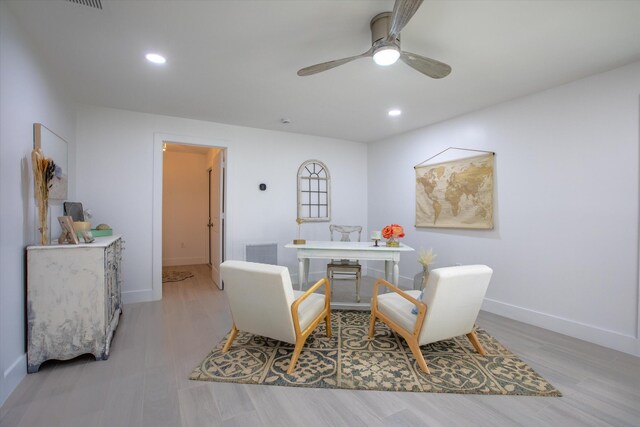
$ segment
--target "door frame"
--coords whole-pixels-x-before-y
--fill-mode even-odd
[[[208,265],[212,267],[212,255],[211,246],[212,242],[211,235],[211,220],[212,216],[211,207],[211,182],[213,169],[211,166],[207,168],[207,176],[208,198],[208,221],[207,225],[208,231],[207,235],[208,239],[207,251],[208,257]]]
[[[226,170],[226,175],[224,181],[224,187],[225,197],[223,201],[224,205],[225,218],[222,231],[226,237],[229,224],[228,181],[228,153],[227,141],[194,137],[190,136],[161,133],[154,133],[153,148],[152,221],[151,227],[152,237],[152,300],[162,300],[162,203],[163,181],[163,143],[172,144],[193,145],[219,149],[223,150]],[[228,252],[226,247],[229,239],[225,238],[222,243],[221,252],[223,257]]]

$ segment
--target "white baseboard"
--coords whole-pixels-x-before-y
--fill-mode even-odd
[[[640,340],[635,337],[604,329],[546,313],[536,311],[487,298],[485,298],[482,309],[488,312],[536,326],[616,350],[637,356],[640,356]]]
[[[162,259],[162,266],[177,266],[190,265],[207,264],[208,260],[204,257],[187,257],[183,258],[178,258]]]
[[[9,396],[27,374],[26,365],[26,354],[23,354],[16,359],[11,365],[11,366],[4,371],[0,388],[0,408]]]
[[[122,296],[123,304],[131,304],[136,303],[154,301],[153,293],[153,289],[149,288],[149,289],[138,290],[128,291],[123,291]]]
[[[413,282],[414,278],[412,276],[411,278],[404,276],[399,276],[399,280],[398,287],[405,290],[413,290]],[[385,274],[384,270],[375,269],[371,268],[368,268],[366,274],[368,276],[373,277],[376,279],[381,278],[385,278]]]

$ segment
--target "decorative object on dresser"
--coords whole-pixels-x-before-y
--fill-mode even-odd
[[[73,225],[74,224],[71,216],[59,216],[58,219],[62,231],[58,241],[59,244],[69,243],[70,244],[79,244],[79,240]]]
[[[85,221],[85,218],[83,206],[81,202],[71,202],[67,201],[63,203],[64,213],[66,215],[71,216],[74,222]]]
[[[123,243],[120,235],[98,238],[91,244],[36,246],[27,246],[27,372],[32,373],[37,372],[43,362],[50,359],[67,360],[83,354],[93,354],[98,361],[107,359],[110,352],[110,344],[121,314],[121,263]]]
[[[32,152],[32,167],[34,175],[35,196],[38,216],[38,231],[40,238],[40,244],[47,244],[52,240],[50,235],[51,229],[49,207],[49,201],[61,201],[67,199],[67,171],[68,167],[67,142],[62,138],[40,123],[33,123],[34,150]]]
[[[113,233],[113,231],[109,225],[102,223],[104,224],[99,224],[96,228],[91,230],[92,233],[94,237],[107,236],[111,236]]]
[[[36,201],[38,216],[38,230],[40,234],[40,244],[45,245],[49,243],[48,211],[49,211],[49,192],[54,175],[56,166],[54,162],[50,159],[45,157],[40,148],[37,148],[32,151],[32,166],[34,177],[34,192]]]
[[[40,149],[43,154],[55,164],[54,174],[49,184],[49,199],[59,201],[66,200],[68,192],[68,142],[40,123],[34,123],[34,149]]]
[[[95,238],[90,230],[82,230],[80,233],[82,236],[85,243],[91,243],[95,241]]]

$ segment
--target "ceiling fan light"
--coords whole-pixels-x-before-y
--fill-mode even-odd
[[[396,47],[392,46],[385,46],[376,50],[373,56],[373,59],[375,63],[382,66],[386,66],[391,65],[397,61],[400,56],[400,51]]]

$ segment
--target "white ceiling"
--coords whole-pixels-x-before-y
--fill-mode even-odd
[[[370,47],[369,20],[378,13],[393,10],[393,0],[204,1],[198,0],[102,0],[103,10],[59,0],[9,0],[10,7],[35,45],[77,101],[96,105],[267,129],[279,130],[366,142],[373,141],[640,60],[640,1],[524,0],[426,0],[402,33],[402,49],[451,64],[452,75],[440,80],[432,80],[400,62],[385,68],[377,66],[367,57],[317,75],[298,78],[297,70],[309,65],[362,53]],[[169,61],[163,67],[146,63],[143,55],[151,50],[164,54]],[[402,108],[403,116],[389,119],[386,114],[391,107]],[[287,126],[279,121],[284,116],[292,121]]]

